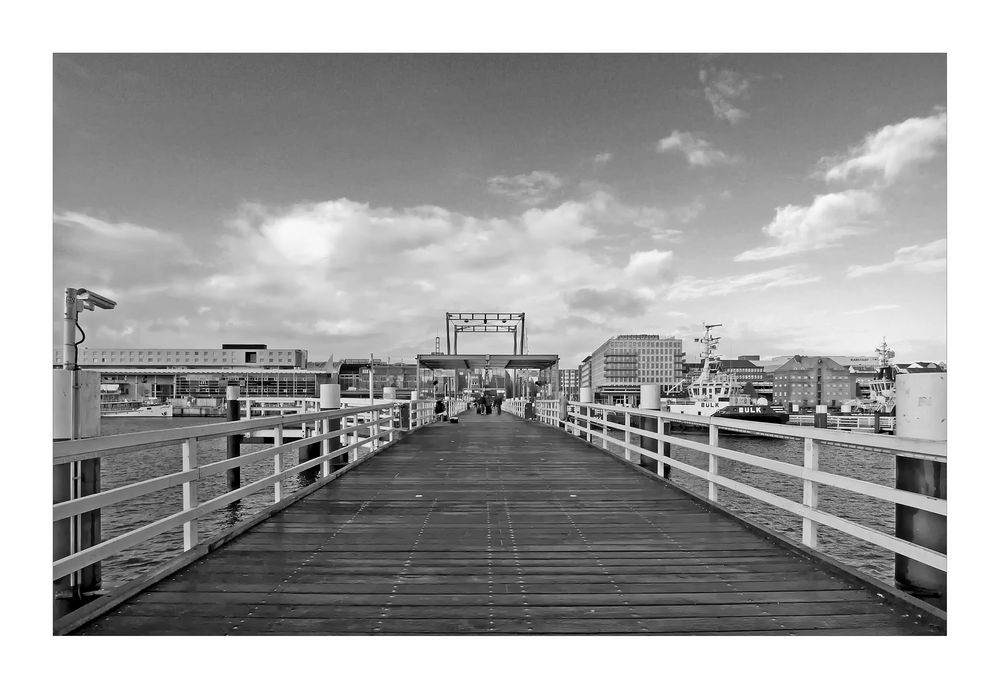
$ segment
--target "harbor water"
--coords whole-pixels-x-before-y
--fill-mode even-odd
[[[179,444],[103,457],[102,466],[102,486],[104,490],[181,470],[181,450]],[[182,536],[179,527],[103,561],[103,588],[117,587],[182,553]],[[102,510],[102,532],[105,540],[178,511],[181,507],[181,488],[177,486]],[[891,584],[893,577],[893,556],[889,552],[826,527],[819,526],[818,549],[844,563]],[[819,464],[822,470],[892,487],[894,480],[894,458],[890,454],[822,445]],[[894,513],[892,504],[831,487],[820,486],[820,509],[889,534],[893,533]],[[795,540],[801,539],[802,518],[721,487],[718,494],[722,505]],[[799,503],[802,498],[801,480],[720,458],[718,467],[722,475]],[[803,441],[724,433],[720,438],[720,446],[801,466],[803,462]],[[273,502],[273,487],[269,485],[237,503],[200,519],[198,536],[205,540],[252,516]],[[102,436],[224,422],[201,418],[109,417],[102,419]],[[200,465],[225,459],[226,439],[219,438],[198,443]],[[242,468],[242,485],[261,479],[273,472],[273,456]],[[200,481],[199,500],[204,501],[225,493],[226,486],[224,473]],[[680,486],[707,497],[707,482],[674,469],[670,478]],[[674,446],[672,457],[707,471],[708,461],[706,454]],[[282,481],[287,495],[305,484],[298,475]],[[283,466],[287,467],[298,461],[297,450],[283,452]],[[682,436],[690,440],[707,443],[707,433],[695,431]],[[244,454],[265,448],[261,445],[243,445]]]
[[[102,457],[102,491],[176,472],[182,469],[181,446],[175,444]],[[102,565],[103,589],[110,589],[121,585],[183,553],[182,531],[178,527],[105,560]],[[179,511],[182,507],[181,486],[176,486],[102,509],[102,538],[106,540]],[[199,520],[199,540],[205,540],[253,516],[274,501],[273,483],[260,490]],[[226,419],[188,418],[103,417],[101,421],[101,435],[110,435],[223,423]],[[199,465],[205,465],[226,459],[226,438],[222,437],[198,442]],[[264,478],[274,471],[273,453],[241,469],[241,486]],[[223,494],[227,491],[225,472],[200,480],[198,498],[201,503]],[[307,484],[300,475],[282,480],[283,491],[287,495]],[[298,462],[298,450],[282,452],[282,467],[287,468]],[[266,448],[263,444],[243,444],[242,453],[247,454]]]
[[[892,585],[894,577],[894,556],[891,552],[823,525],[818,525],[817,549],[843,563]],[[893,488],[895,479],[895,460],[893,454],[820,444],[820,470]],[[894,507],[891,503],[837,488],[820,485],[818,509],[893,536],[895,522]],[[720,486],[717,491],[720,504],[750,521],[767,527],[799,543],[802,535],[802,518],[776,507]],[[803,487],[800,479],[719,457],[717,465],[720,475],[798,503],[802,501]],[[756,436],[739,433],[722,433],[718,439],[721,447],[802,467],[804,462],[804,440]],[[674,483],[703,497],[708,495],[708,482],[673,467],[670,478]],[[673,445],[670,454],[672,458],[703,470],[708,471],[708,458],[705,453]],[[708,444],[708,431],[699,429],[679,431],[672,430],[686,440]],[[609,445],[610,451],[624,457],[624,449]],[[612,430],[611,437],[624,438],[624,432]]]

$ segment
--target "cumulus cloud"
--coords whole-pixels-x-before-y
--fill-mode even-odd
[[[843,155],[823,158],[820,162],[823,178],[828,182],[839,182],[860,179],[873,178],[880,184],[890,184],[897,180],[907,169],[934,158],[946,143],[947,114],[943,110],[931,116],[922,118],[914,117],[899,123],[886,126],[866,136],[863,142],[853,147]]]
[[[660,209],[626,204],[607,192],[597,192],[548,208],[531,208],[498,217],[473,216],[434,206],[381,207],[344,198],[282,206],[246,203],[211,232],[190,233],[186,238],[145,226],[101,221],[76,212],[56,215],[56,286],[83,285],[121,298],[117,310],[101,314],[102,324],[118,334],[117,346],[215,346],[224,341],[261,341],[273,346],[306,347],[314,360],[340,356],[368,355],[369,347],[410,347],[394,354],[410,356],[417,351],[431,351],[442,311],[454,308],[510,308],[527,311],[536,325],[566,318],[567,301],[580,306],[587,321],[607,325],[646,309],[652,294],[638,290],[652,277],[664,280],[673,255],[663,245],[681,234],[665,225],[669,215]],[[546,349],[547,337],[562,343],[563,332],[548,334],[530,328],[529,348]],[[594,327],[581,328],[576,346],[592,345]],[[608,279],[619,281],[616,290],[607,290]]]
[[[711,105],[716,118],[725,120],[734,125],[747,117],[747,113],[736,106],[735,102],[745,100],[749,92],[749,81],[733,70],[724,69],[720,70],[710,66],[706,66],[699,71],[699,80],[704,86],[704,93],[706,98]]]
[[[691,167],[704,167],[712,165],[737,162],[738,158],[728,155],[721,151],[712,147],[710,143],[688,132],[681,132],[674,129],[670,136],[662,139],[658,143],[657,149],[661,152],[680,151],[686,158]]]
[[[804,265],[793,265],[761,272],[708,279],[701,279],[690,276],[683,276],[674,282],[667,291],[666,298],[676,300],[723,296],[739,292],[756,291],[806,284],[819,281],[820,277],[806,273]]]
[[[851,190],[816,196],[810,206],[788,205],[777,209],[773,220],[761,230],[776,243],[744,251],[735,257],[735,261],[748,261],[768,259],[837,246],[843,238],[865,232],[868,228],[868,219],[880,209],[881,205],[877,196],[867,191]]]
[[[662,251],[656,249],[632,253],[624,270],[625,275],[630,279],[643,283],[662,280],[669,276],[669,270],[673,262],[674,256],[673,251]]]
[[[613,156],[612,152],[603,152],[594,156],[594,164],[599,167],[609,163]]]
[[[533,171],[529,173],[510,176],[495,176],[490,178],[487,183],[488,191],[494,194],[511,198],[523,204],[530,205],[541,203],[549,199],[553,192],[564,186],[563,180],[557,175],[551,172],[543,171]]]
[[[885,263],[870,265],[851,265],[848,269],[847,274],[848,278],[855,278],[898,270],[919,273],[932,273],[944,271],[946,267],[946,239],[940,239],[921,245],[915,245],[903,247],[895,251],[893,259]]]

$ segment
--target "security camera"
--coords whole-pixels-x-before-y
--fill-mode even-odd
[[[84,288],[77,289],[77,298],[83,302],[83,307],[88,310],[94,310],[94,306],[104,309],[114,309],[116,305],[115,301]]]

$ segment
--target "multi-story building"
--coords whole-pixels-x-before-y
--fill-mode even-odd
[[[581,388],[592,388],[592,369],[591,367],[592,355],[585,357],[578,368],[579,374],[579,384]]]
[[[824,356],[804,356],[798,355],[792,357],[781,366],[774,371],[774,402],[793,410],[796,406],[801,410],[813,409],[818,405],[827,405],[833,407],[856,397],[857,387],[857,374],[851,372],[850,366],[839,363],[834,357]]]
[[[579,368],[572,368],[570,369],[559,369],[559,383],[560,391],[566,395],[567,399],[575,400],[579,400],[580,376]]]
[[[608,340],[595,350],[590,359],[590,381],[596,400],[613,404],[623,403],[627,405],[638,404],[640,384],[653,383],[660,385],[661,395],[680,380],[682,374],[683,356],[681,339],[645,334],[634,335],[619,335]]]
[[[307,351],[302,349],[268,349],[266,344],[223,344],[221,349],[199,348],[81,348],[77,353],[77,364],[82,368],[96,368],[107,367],[137,369],[165,369],[232,368],[241,367],[248,368],[303,369],[307,367]],[[63,362],[63,348],[56,348],[54,352],[54,365],[61,366]]]

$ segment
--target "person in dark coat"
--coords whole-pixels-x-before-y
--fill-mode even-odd
[[[494,400],[493,405],[498,415],[501,413],[501,408],[502,402],[501,398],[497,397]]]

